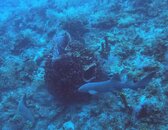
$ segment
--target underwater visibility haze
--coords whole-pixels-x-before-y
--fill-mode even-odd
[[[0,130],[168,130],[168,0],[0,0]]]

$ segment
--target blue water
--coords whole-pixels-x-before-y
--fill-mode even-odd
[[[24,0],[0,0],[0,93],[0,130],[101,130],[146,130],[150,129],[157,130],[168,130],[168,123],[168,58],[168,0],[134,0],[65,0],[40,0],[36,1]]]

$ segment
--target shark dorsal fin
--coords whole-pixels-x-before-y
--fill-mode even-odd
[[[111,81],[115,82],[113,81],[117,82],[116,81],[118,82],[125,83],[127,82],[127,78],[128,78],[125,72],[126,71],[122,71],[119,75],[119,73],[114,74],[111,79]]]
[[[111,81],[121,81],[120,75],[117,73],[112,76]]]

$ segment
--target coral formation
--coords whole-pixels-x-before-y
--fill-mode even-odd
[[[46,65],[45,79],[49,89],[53,95],[55,95],[61,100],[68,102],[72,102],[77,99],[81,98],[82,96],[81,94],[77,93],[77,87],[83,83],[82,78],[82,74],[83,74],[81,65],[77,59],[70,57],[64,57],[54,62],[54,64],[47,62]],[[84,96],[86,96],[85,94]]]
[[[80,93],[77,91],[80,86],[87,80],[92,79],[90,78],[95,77],[95,79],[100,79],[101,69],[98,65],[93,53],[82,44],[81,42],[77,41],[71,41],[73,42],[69,42],[67,49],[65,52],[60,54],[60,58],[53,61],[50,57],[50,55],[46,63],[45,70],[45,80],[47,84],[48,88],[51,93],[62,101],[67,103],[70,102],[75,102],[79,100],[80,101],[89,99],[90,95],[88,94],[84,94]],[[92,70],[91,66],[93,65],[94,63],[94,69]],[[52,58],[52,56],[55,52],[54,52],[50,54]],[[63,46],[59,47],[63,49]],[[56,51],[58,50],[53,50]]]
[[[67,21],[64,23],[62,28],[69,32],[74,39],[78,40],[82,40],[82,36],[83,37],[85,33],[89,32],[89,29],[86,28],[87,22],[73,19],[68,21]]]

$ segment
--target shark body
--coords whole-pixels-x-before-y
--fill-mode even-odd
[[[94,94],[108,92],[116,90],[120,90],[125,88],[134,89],[132,90],[137,90],[139,88],[145,88],[145,87],[151,80],[154,77],[155,73],[156,72],[151,72],[151,73],[146,76],[146,77],[139,81],[135,83],[129,82],[121,82],[123,81],[113,79],[105,81],[99,82],[93,82],[87,83],[79,87],[78,91],[81,92],[89,93],[90,94]]]

